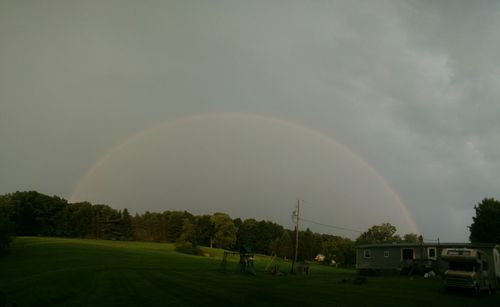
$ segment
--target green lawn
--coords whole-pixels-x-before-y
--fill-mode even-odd
[[[274,276],[264,270],[271,258],[262,256],[256,258],[257,277],[237,274],[237,259],[228,264],[228,270],[225,274],[218,271],[222,252],[218,250],[204,249],[211,257],[189,256],[175,252],[172,244],[27,237],[21,237],[14,240],[10,255],[0,257],[0,288],[9,305],[14,302],[19,306],[149,306],[196,305],[295,306],[479,306],[500,306],[500,295],[489,297],[485,296],[477,298],[465,295],[451,295],[444,293],[441,280],[403,277],[369,277],[366,284],[341,283],[342,279],[356,278],[355,271],[339,269],[318,265],[311,266],[312,275],[308,276],[293,275],[283,276]],[[281,263],[280,268],[287,270],[289,263]]]

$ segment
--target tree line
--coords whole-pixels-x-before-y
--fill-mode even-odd
[[[12,236],[47,236],[81,238],[115,240],[127,240],[176,243],[187,242],[192,246],[205,246],[237,250],[243,247],[250,247],[255,253],[272,254],[285,258],[293,258],[295,232],[270,221],[238,218],[234,219],[224,213],[216,213],[209,215],[194,215],[186,211],[145,212],[140,214],[131,215],[127,209],[117,210],[107,205],[85,202],[69,203],[64,199],[57,196],[48,196],[35,191],[28,191],[0,195],[0,231],[6,238],[2,250],[6,250]],[[352,265],[355,261],[355,248],[352,240],[338,236],[314,233],[309,229],[299,232],[299,259],[312,259],[319,253],[346,265]]]
[[[28,191],[0,195],[0,253],[7,250],[12,236],[48,236],[116,240],[128,240],[187,244],[191,247],[205,246],[236,250],[242,247],[249,247],[255,252],[269,255],[274,254],[283,258],[290,258],[294,257],[295,232],[273,222],[264,220],[233,218],[224,213],[194,215],[187,211],[144,212],[131,215],[127,209],[117,210],[107,205],[84,202],[70,203],[66,200],[57,196],[48,196],[35,191]],[[349,266],[355,264],[355,248],[357,244],[400,242],[414,243],[418,242],[417,234],[398,235],[393,225],[386,223],[379,225],[375,225],[363,233],[355,240],[333,235],[316,233],[308,229],[299,232],[299,259],[312,260],[318,254],[324,255],[327,262],[334,261],[339,264]],[[488,213],[495,208],[500,208],[500,202],[489,199],[484,201],[487,205]],[[478,226],[474,224],[471,227],[471,239],[476,234]],[[475,210],[480,213],[487,207],[480,205]],[[482,213],[475,220],[483,217]],[[494,227],[499,225],[495,222]]]

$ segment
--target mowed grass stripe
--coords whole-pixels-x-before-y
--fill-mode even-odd
[[[211,257],[186,255],[175,252],[172,244],[49,238],[20,238],[14,240],[11,254],[0,258],[0,289],[6,296],[9,303],[15,302],[20,306],[197,306],[206,305],[279,306],[327,306],[403,306],[500,306],[500,297],[476,297],[444,294],[442,280],[428,280],[418,277],[411,279],[405,276],[368,277],[367,284],[340,283],[342,279],[355,279],[355,270],[339,269],[321,265],[311,265],[312,275],[307,277],[298,275],[274,276],[264,270],[272,258],[265,256],[257,256],[255,262],[257,276],[238,275],[238,257],[230,257],[226,274],[218,271],[223,251],[215,249],[203,248]],[[290,263],[278,260],[278,264],[283,273],[289,272]]]

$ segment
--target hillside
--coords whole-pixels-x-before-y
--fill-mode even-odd
[[[366,284],[358,285],[351,282],[341,283],[342,279],[355,279],[355,272],[312,264],[310,276],[293,275],[283,276],[274,276],[264,270],[271,258],[263,256],[255,258],[257,276],[239,275],[235,256],[229,264],[227,273],[218,272],[222,250],[206,249],[210,257],[193,256],[176,253],[172,244],[33,237],[19,237],[13,242],[11,254],[0,258],[0,289],[9,304],[15,302],[19,306],[115,306],[230,305],[260,306],[265,305],[301,305],[318,306],[326,304],[340,306],[384,305],[401,306],[460,306],[480,303],[484,306],[499,306],[500,297],[483,297],[477,298],[461,295],[448,295],[443,292],[441,280],[412,279],[405,277],[371,277]],[[283,272],[288,270],[288,264],[280,263]]]

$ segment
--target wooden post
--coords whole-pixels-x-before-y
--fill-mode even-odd
[[[300,200],[299,198],[297,204],[296,221],[295,232],[296,232],[295,251],[294,259],[292,263],[292,267],[291,272],[294,273],[295,273],[294,267],[295,269],[295,263],[297,262],[298,254],[298,250],[299,232],[299,227],[300,209]]]

